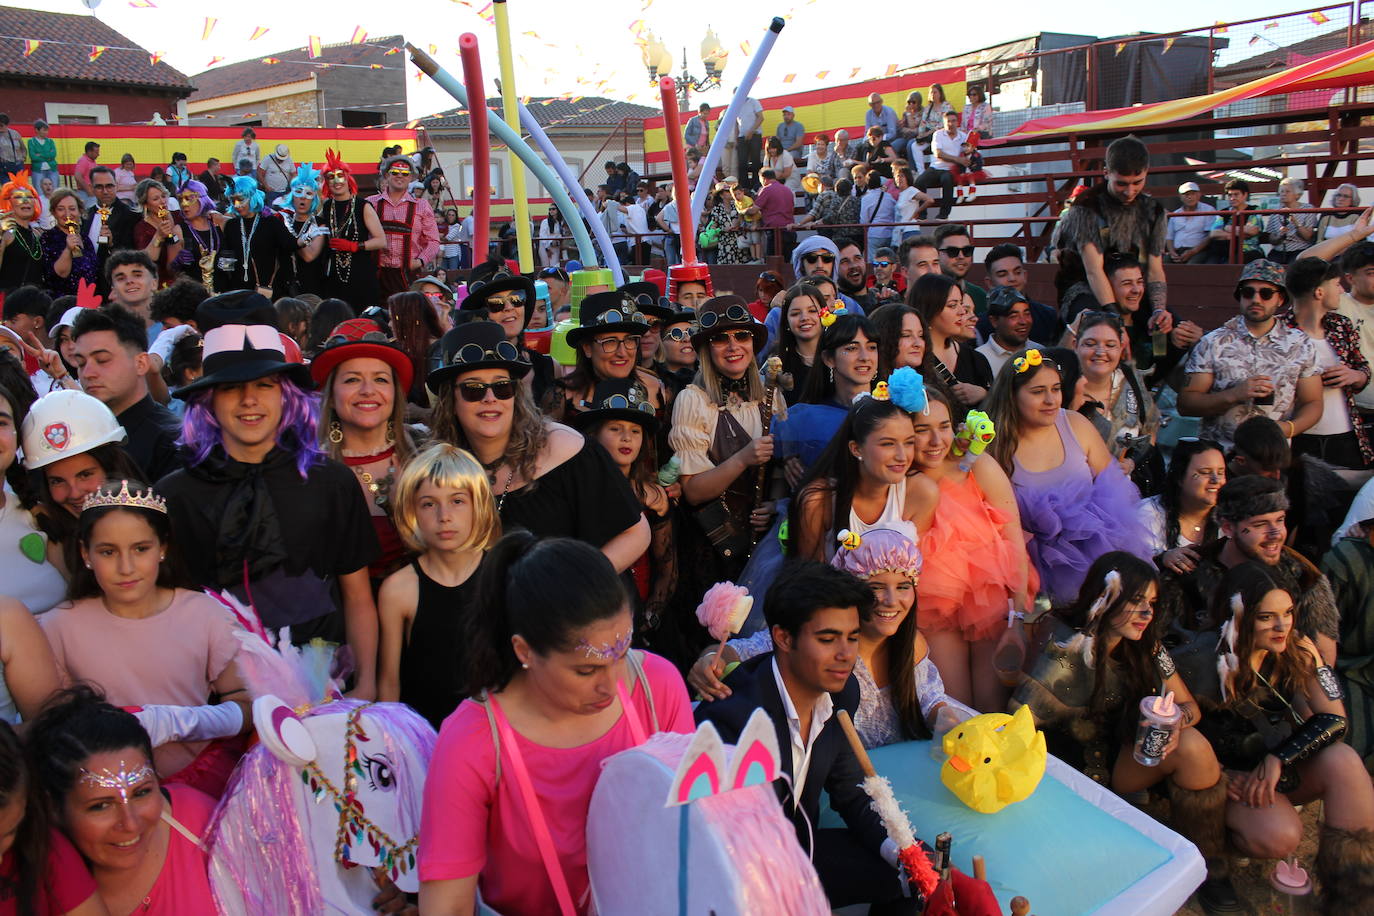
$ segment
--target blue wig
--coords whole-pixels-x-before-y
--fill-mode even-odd
[[[293,198],[297,191],[308,189],[312,192],[312,204],[310,212],[313,215],[319,211],[321,191],[321,173],[313,167],[313,163],[303,162],[299,164],[296,176],[290,181],[290,188]]]
[[[231,196],[241,196],[247,200],[251,213],[260,213],[263,209],[265,200],[263,192],[259,188],[256,178],[249,176],[234,176]]]

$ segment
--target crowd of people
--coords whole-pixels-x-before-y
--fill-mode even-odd
[[[1059,232],[1059,302],[1032,302],[1022,250],[1001,244],[985,253],[990,289],[969,278],[977,243],[968,227],[947,221],[934,231],[805,237],[791,253],[793,282],[766,271],[753,301],[702,280],[653,278],[586,292],[576,304],[571,365],[556,364],[528,333],[572,315],[573,280],[555,243],[535,278],[491,258],[452,286],[433,206],[410,192],[423,167],[394,149],[380,163],[382,190],[368,199],[332,150],[322,166],[260,155],[249,130],[236,157],[254,165],[221,189],[200,179],[137,182],[130,208],[114,171],[98,164],[47,201],[56,226],[39,231],[40,196],[23,170],[1,188],[0,467],[0,716],[23,731],[0,725],[0,913],[214,913],[199,835],[252,730],[252,692],[239,663],[241,626],[206,589],[252,609],[265,628],[348,648],[347,696],[409,705],[438,731],[418,840],[419,903],[380,880],[379,910],[473,914],[478,898],[504,914],[586,911],[585,819],[601,761],[656,730],[687,731],[709,719],[730,742],[757,706],[772,716],[792,783],[778,787],[833,907],[868,902],[873,913],[912,912],[834,713],[846,709],[868,747],[939,735],[969,714],[1030,708],[1056,756],[1127,799],[1163,790],[1172,826],[1200,848],[1209,869],[1198,900],[1209,913],[1238,912],[1229,856],[1289,858],[1302,838],[1296,805],[1324,800],[1315,868],[1326,914],[1362,913],[1374,896],[1374,484],[1352,487],[1371,468],[1374,216],[1244,265],[1234,291],[1238,314],[1209,332],[1170,311],[1166,260],[1188,260],[1164,207],[1143,192],[1149,151],[1133,137],[1108,147],[1103,180],[1078,195]],[[953,185],[914,165],[928,136],[947,167],[962,131],[992,126],[982,94],[960,115],[934,90],[899,116],[874,98],[862,209],[891,214],[885,177],[920,211]],[[710,213],[745,213],[794,176],[803,132],[793,115],[760,152],[759,189],[727,180]],[[1171,691],[1183,722],[1152,768],[1131,755],[1142,699]],[[739,637],[721,641],[696,612],[720,582],[746,585],[757,609]],[[1197,416],[1200,435],[1166,446],[1163,426]],[[846,826],[817,830],[822,788]],[[688,123],[689,145],[708,143],[709,123]],[[839,161],[841,137],[811,155]]]

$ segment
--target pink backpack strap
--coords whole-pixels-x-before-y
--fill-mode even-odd
[[[559,905],[561,916],[577,916],[566,877],[558,858],[552,837],[515,736],[494,695],[488,694],[486,699],[509,758],[510,768],[514,775],[526,809],[543,864]]]

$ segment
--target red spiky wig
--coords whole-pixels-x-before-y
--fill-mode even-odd
[[[328,176],[331,171],[339,170],[345,172],[350,193],[356,195],[358,189],[350,168],[333,149],[329,147],[326,151],[325,167],[321,179],[321,191],[324,196],[328,194]]]

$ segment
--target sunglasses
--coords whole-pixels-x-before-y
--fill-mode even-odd
[[[1277,289],[1270,287],[1262,288],[1248,285],[1243,287],[1239,291],[1239,297],[1243,299],[1253,299],[1257,298],[1263,302],[1268,302],[1280,293]]]
[[[411,170],[403,168],[393,168],[388,170],[387,175],[401,177],[408,177],[413,174]]]
[[[489,389],[498,400],[510,400],[515,396],[517,383],[514,379],[504,379],[492,382],[464,381],[459,383],[458,390],[462,399],[467,402],[474,403],[484,401]]]
[[[892,266],[893,262],[889,260],[881,260],[870,262],[871,266],[879,268],[885,268]]]
[[[975,248],[972,244],[965,246],[946,246],[939,249],[945,256],[950,258],[961,257],[972,258]]]
[[[722,332],[712,337],[710,342],[714,344],[730,342],[741,345],[747,342],[752,342],[754,336],[751,332],[744,330],[732,330]]]
[[[610,355],[623,348],[633,352],[637,350],[642,339],[640,335],[629,335],[624,338],[615,338],[611,337],[598,339],[593,342],[603,355]]]
[[[519,361],[519,352],[516,346],[508,341],[501,341],[492,349],[487,349],[476,343],[470,343],[463,346],[456,352],[452,364],[473,363],[488,360]]]
[[[507,293],[494,295],[485,300],[487,309],[490,314],[497,314],[509,309],[518,309],[524,307],[526,300],[525,292],[519,291],[514,291]]]
[[[828,253],[822,252],[810,253],[803,256],[802,261],[807,264],[824,263],[833,264],[835,260],[834,256]]]
[[[722,321],[739,322],[752,321],[752,316],[744,306],[737,304],[732,304],[722,312],[706,312],[699,316],[699,323],[702,329],[710,329]]]
[[[692,329],[690,325],[687,326],[679,326],[671,328],[662,334],[662,339],[675,342],[690,342]]]

